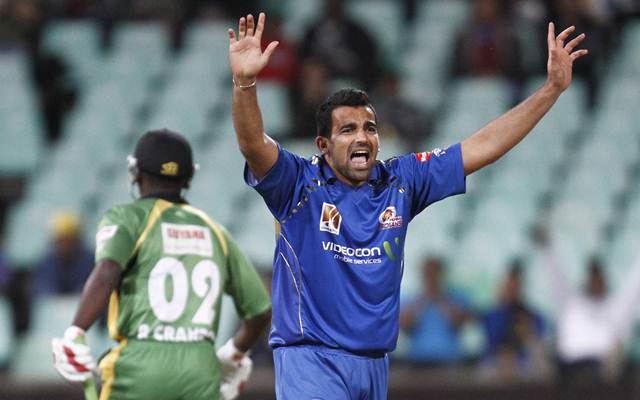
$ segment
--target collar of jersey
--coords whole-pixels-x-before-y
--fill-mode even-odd
[[[184,204],[188,204],[188,203],[181,195],[174,193],[155,193],[144,196],[142,196],[141,199],[146,199],[153,198],[162,199],[173,203]]]
[[[333,170],[323,155],[318,157],[320,160],[319,166],[321,175],[328,184],[333,184],[340,180],[335,175]],[[383,165],[380,161],[376,161],[375,165],[373,167],[370,175],[368,181],[369,185],[375,185],[380,183],[381,177],[380,169]],[[345,185],[350,187],[350,185]]]

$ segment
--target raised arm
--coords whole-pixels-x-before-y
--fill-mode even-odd
[[[107,259],[99,262],[95,267],[84,287],[81,299],[71,326],[66,329],[62,338],[52,338],[52,347],[54,366],[59,373],[67,380],[73,382],[85,382],[85,392],[86,398],[98,398],[93,380],[93,371],[96,367],[96,363],[89,346],[86,342],[85,333],[102,313],[108,304],[110,294],[118,285],[121,270],[119,265],[115,262]]]
[[[260,13],[257,26],[254,26],[254,17],[250,15],[240,18],[237,38],[233,29],[228,30],[230,43],[229,50],[230,66],[233,78],[233,117],[234,125],[240,150],[254,175],[259,179],[266,175],[278,159],[278,148],[276,143],[265,133],[260,109],[258,104],[256,90],[257,76],[267,64],[271,55],[277,46],[279,42],[271,42],[263,53],[261,49],[261,39],[265,23],[265,13]]]
[[[542,272],[545,276],[546,286],[549,295],[556,311],[575,295],[574,290],[564,272],[559,264],[557,256],[554,251],[549,232],[546,228],[540,225],[535,227],[532,238],[540,253],[542,265]]]
[[[637,320],[637,306],[640,299],[640,256],[638,256],[625,275],[625,279],[617,292],[612,295],[612,300],[610,304],[610,311],[614,326],[617,328],[614,330],[622,341],[626,341],[630,337]]]
[[[550,109],[562,93],[571,84],[573,61],[587,54],[587,50],[573,50],[585,37],[584,33],[579,35],[565,45],[565,41],[575,29],[574,25],[566,29],[556,37],[554,24],[550,23],[548,29],[548,62],[547,67],[548,73],[547,80],[543,86],[517,106],[490,123],[462,142],[462,152],[465,175],[470,174],[497,160],[523,139]]]
[[[558,261],[557,257],[550,244],[543,249],[543,268],[548,284],[550,295],[555,307],[561,307],[567,303],[574,295],[574,290]]]

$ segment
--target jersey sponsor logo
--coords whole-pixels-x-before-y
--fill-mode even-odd
[[[118,225],[108,225],[103,227],[97,232],[96,237],[96,251],[101,251],[104,246],[116,233],[118,229]]]
[[[398,216],[396,212],[396,208],[393,206],[389,206],[380,214],[379,218],[380,226],[381,230],[396,228],[400,228],[403,224],[403,220],[402,216]]]
[[[202,226],[196,225],[161,223],[164,253],[168,255],[182,255],[191,254],[206,257],[213,257],[213,246],[209,229]]]
[[[392,243],[388,241],[383,241],[383,245],[385,252],[389,258],[393,261],[396,261],[397,257],[393,250],[394,250],[392,247]],[[401,255],[402,251],[401,241],[399,237],[395,237],[393,242],[395,243],[395,247],[398,251]]]
[[[431,153],[429,152],[422,152],[418,153],[415,153],[415,154],[417,161],[422,162],[426,162],[430,159],[431,155]]]
[[[325,231],[339,236],[342,217],[335,205],[329,203],[323,202],[322,212],[321,214],[319,227],[320,231]]]
[[[382,264],[382,259],[381,257],[382,251],[380,247],[361,248],[354,248],[342,245],[332,242],[322,241],[323,250],[333,252],[335,253],[334,258],[341,261],[357,265],[368,264]]]
[[[179,171],[179,167],[177,163],[175,162],[168,162],[162,164],[160,173],[163,175],[173,176],[177,176]]]

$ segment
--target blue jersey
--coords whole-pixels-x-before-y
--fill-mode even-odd
[[[395,348],[399,329],[399,294],[403,268],[403,250],[408,222],[431,203],[465,191],[465,180],[460,144],[444,150],[406,155],[379,162],[374,166],[368,182],[356,188],[339,181],[323,157],[313,156],[309,161],[280,148],[277,163],[259,182],[246,167],[244,180],[259,192],[280,226],[274,257],[272,296],[273,307],[272,328],[269,343],[273,347],[301,344],[316,344],[356,352],[389,352]]]

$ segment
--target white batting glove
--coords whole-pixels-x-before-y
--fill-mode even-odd
[[[66,380],[73,382],[83,382],[91,378],[93,370],[96,368],[96,363],[92,355],[89,347],[85,342],[85,331],[77,326],[72,326],[67,328],[62,338],[56,338],[52,339],[52,348],[54,360],[54,367]]]
[[[222,366],[223,374],[220,390],[223,400],[232,400],[238,397],[244,386],[248,380],[252,370],[252,361],[245,353],[237,349],[233,342],[233,339],[229,339],[217,352],[217,356]]]

